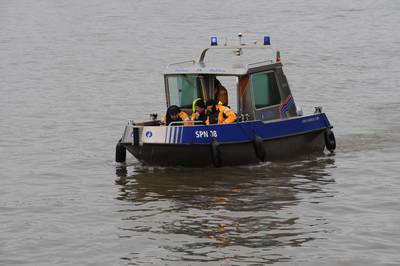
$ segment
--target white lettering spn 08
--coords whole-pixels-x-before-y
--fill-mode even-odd
[[[195,131],[196,138],[210,138],[208,137],[216,138],[217,136],[217,131],[215,130],[211,130],[209,131]]]

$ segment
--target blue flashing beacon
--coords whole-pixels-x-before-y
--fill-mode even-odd
[[[213,36],[212,38],[211,36],[211,46],[217,46],[217,37]]]
[[[264,36],[264,45],[270,45],[271,44],[270,41],[270,36]]]

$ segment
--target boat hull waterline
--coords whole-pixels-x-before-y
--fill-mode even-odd
[[[326,146],[327,135],[332,127],[324,112],[307,116],[300,116],[282,120],[262,121],[248,121],[218,125],[164,126],[143,126],[130,123],[126,126],[123,136],[118,145],[128,151],[141,162],[146,165],[199,167],[210,166],[226,166],[252,164],[265,161],[289,158],[300,154],[319,153],[323,152]]]

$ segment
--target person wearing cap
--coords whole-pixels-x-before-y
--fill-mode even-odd
[[[194,101],[194,105],[193,112],[191,117],[192,121],[200,121],[204,124],[206,123],[207,117],[205,110],[205,104],[203,100],[204,99],[199,98]]]
[[[227,124],[235,122],[237,118],[236,114],[229,108],[220,104],[216,104],[214,100],[211,99],[206,102],[206,111],[207,117],[206,124]]]
[[[166,125],[170,125],[173,122],[178,122],[183,121],[183,124],[186,125],[190,122],[189,116],[185,112],[181,111],[179,107],[175,105],[171,105],[167,110],[167,111],[166,115],[162,118],[162,122],[166,124]],[[177,124],[172,124],[175,125],[181,125],[181,123],[175,123]]]

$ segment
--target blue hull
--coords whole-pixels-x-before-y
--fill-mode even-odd
[[[216,166],[249,164],[266,161],[289,158],[301,154],[323,152],[325,145],[325,132],[332,127],[325,114],[321,113],[312,115],[265,122],[261,121],[251,121],[222,125],[177,126],[165,127],[165,131],[158,141],[154,141],[156,130],[164,132],[160,127],[143,127],[141,143],[122,143],[137,159],[145,164],[171,166],[203,166],[212,165]]]

